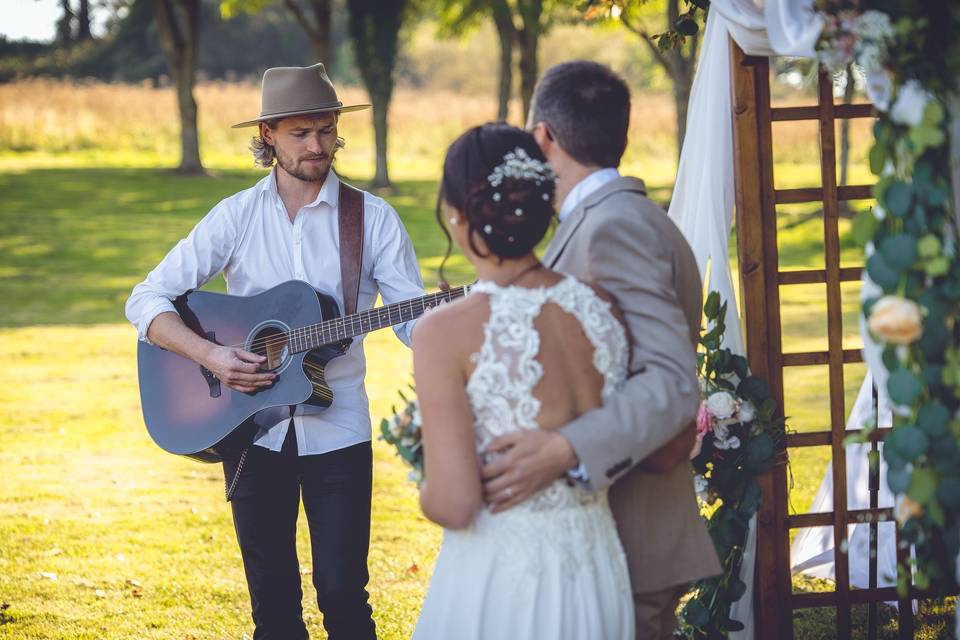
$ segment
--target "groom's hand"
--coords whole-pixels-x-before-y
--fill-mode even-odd
[[[514,432],[496,438],[485,448],[485,453],[502,453],[501,457],[482,467],[481,472],[484,483],[484,498],[494,513],[506,510],[518,504],[549,485],[571,468],[578,464],[578,459],[571,445],[559,432],[534,429]]]

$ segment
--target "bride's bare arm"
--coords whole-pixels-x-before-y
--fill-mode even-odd
[[[461,529],[469,526],[482,503],[482,495],[479,466],[475,446],[473,421],[465,389],[466,377],[459,353],[452,343],[456,340],[456,328],[444,308],[425,315],[416,324],[412,338],[415,380],[421,415],[425,479],[420,488],[420,505],[425,516],[439,525],[452,529]]]

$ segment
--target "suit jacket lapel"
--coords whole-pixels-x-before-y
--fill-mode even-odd
[[[576,231],[582,224],[589,209],[600,203],[610,194],[621,191],[636,191],[646,196],[645,184],[640,180],[632,177],[621,177],[610,182],[589,195],[570,213],[565,221],[560,224],[556,233],[550,242],[544,254],[543,261],[547,267],[553,268]]]

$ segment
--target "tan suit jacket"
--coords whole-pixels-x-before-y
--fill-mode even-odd
[[[543,256],[547,266],[601,286],[615,298],[625,317],[633,346],[624,390],[608,399],[603,406],[585,414],[561,429],[583,463],[591,489],[598,490],[613,484],[608,495],[628,561],[634,592],[651,593],[718,574],[721,568],[697,505],[690,466],[683,463],[667,474],[648,473],[635,466],[694,421],[699,402],[699,387],[696,375],[696,351],[701,315],[702,285],[695,259],[685,239],[663,210],[648,199],[642,180],[622,176],[589,195],[562,223]]]

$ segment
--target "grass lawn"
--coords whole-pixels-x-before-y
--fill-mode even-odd
[[[164,453],[151,442],[142,424],[136,385],[135,332],[123,319],[122,306],[131,288],[218,199],[251,185],[262,173],[233,169],[217,170],[208,178],[184,178],[157,168],[92,168],[84,155],[40,156],[0,155],[0,356],[7,364],[0,376],[0,464],[4,477],[0,487],[0,638],[240,638],[251,629],[245,584],[218,465],[203,465]],[[381,638],[392,640],[410,636],[439,540],[439,530],[420,516],[415,493],[398,458],[376,442],[370,591]],[[400,180],[390,200],[401,214],[417,250],[425,282],[432,288],[445,241],[432,220],[436,182],[414,176]],[[389,331],[367,337],[368,387],[374,421],[389,413],[397,391],[409,381],[410,355]],[[784,345],[789,352],[825,347],[826,307],[821,284],[783,288]],[[801,269],[822,265],[822,227],[810,208],[796,207],[782,211],[780,251],[783,265]],[[825,368],[789,373],[786,411],[795,430],[823,429],[827,424]],[[801,513],[809,506],[829,458],[826,448],[792,453],[793,509]],[[305,616],[313,637],[325,637],[312,595],[306,527],[301,525],[299,540],[305,595]],[[798,618],[798,638],[830,637],[833,613],[811,611]],[[845,347],[857,346],[857,287],[844,290]],[[946,637],[947,617],[937,608],[921,637]],[[473,279],[465,261],[456,255],[447,274],[454,283]],[[787,178],[794,183],[814,182],[816,167],[796,164]],[[848,409],[864,372],[861,365],[847,368]],[[847,264],[859,263],[859,250],[844,240],[842,257]],[[670,193],[655,173],[653,196],[664,201]]]

